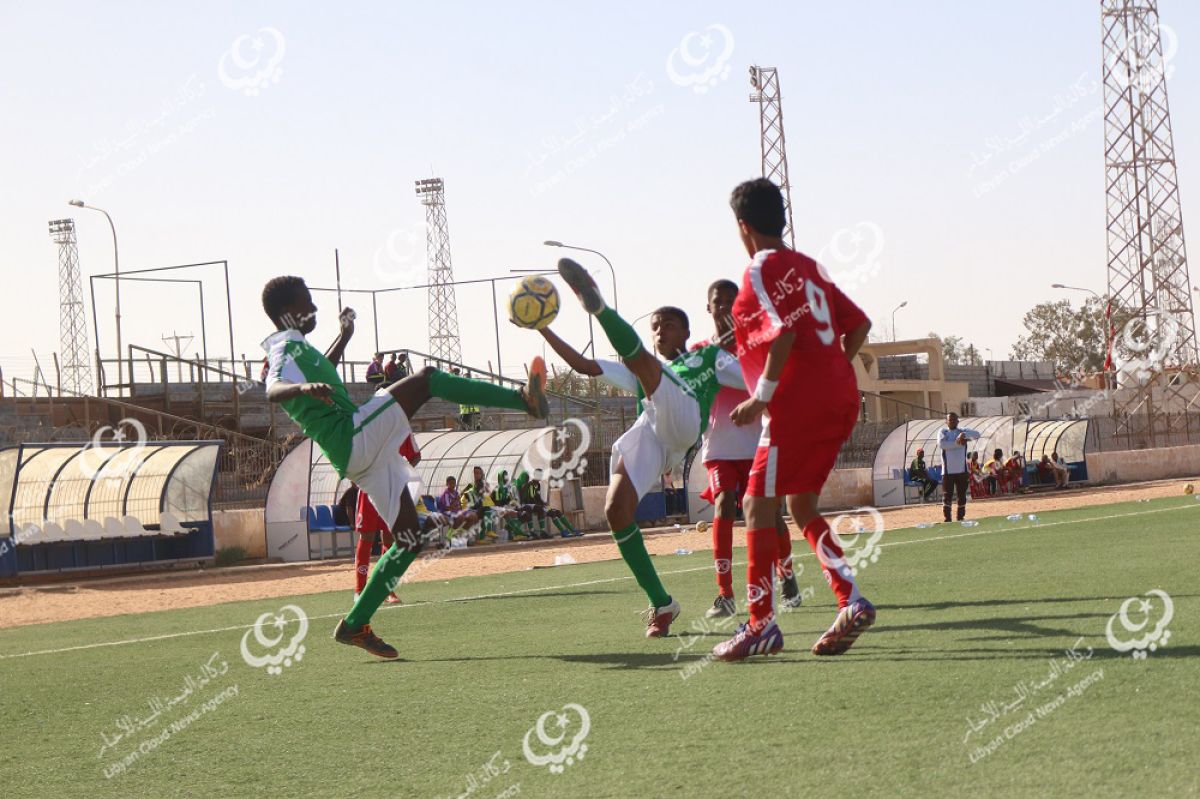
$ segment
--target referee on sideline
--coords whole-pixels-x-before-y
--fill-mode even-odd
[[[951,522],[951,505],[957,492],[957,520],[962,521],[965,517],[969,478],[967,467],[967,442],[979,439],[980,435],[977,431],[958,427],[959,417],[955,412],[947,413],[946,426],[939,431],[938,441],[942,451],[943,471],[943,510],[944,522]]]

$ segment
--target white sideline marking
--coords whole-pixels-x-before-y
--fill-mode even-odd
[[[1200,503],[1169,508],[1155,509],[1081,519],[1057,521],[952,534],[928,538],[880,543],[880,547],[894,546],[950,540],[959,538],[1042,529],[1051,527],[1140,516],[1189,509],[1200,508]],[[0,655],[0,660],[55,654],[165,640],[176,638],[253,629],[254,623],[213,629],[186,631],[146,637],[94,643],[62,648]],[[505,592],[476,595],[390,606],[381,606],[380,610],[402,610],[440,604],[480,600],[609,583],[635,579],[631,575],[558,585],[542,586]],[[711,564],[700,567],[659,572],[665,576],[711,570]],[[344,612],[307,617],[311,620],[342,618]],[[793,559],[815,556],[811,551],[795,555]],[[745,565],[741,562],[732,565]]]

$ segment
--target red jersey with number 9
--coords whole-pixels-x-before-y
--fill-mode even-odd
[[[741,288],[733,306],[733,315],[738,357],[748,386],[754,386],[763,373],[771,344],[784,331],[796,332],[796,337],[785,364],[776,396],[788,394],[794,401],[801,396],[806,407],[860,403],[854,370],[841,345],[841,336],[868,320],[866,315],[827,278],[816,261],[800,253],[789,250],[762,250],[757,253],[744,275]]]

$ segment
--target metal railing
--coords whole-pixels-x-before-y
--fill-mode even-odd
[[[261,506],[265,501],[267,490],[276,469],[298,438],[278,443],[252,437],[236,431],[111,398],[72,394],[36,396],[31,392],[20,396],[28,402],[13,401],[14,416],[37,416],[47,421],[49,430],[78,432],[82,444],[108,428],[116,428],[126,419],[136,420],[145,430],[149,440],[220,440],[224,443],[219,458],[214,504],[220,507]],[[19,378],[13,378],[14,391],[26,384],[30,390],[40,387],[37,383]]]

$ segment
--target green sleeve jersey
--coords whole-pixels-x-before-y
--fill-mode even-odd
[[[358,408],[351,399],[334,365],[297,330],[285,330],[274,333],[262,343],[268,353],[268,368],[266,388],[281,380],[293,383],[325,383],[332,387],[332,405],[319,399],[302,395],[282,402],[281,407],[321,449],[339,474],[344,476],[350,456],[354,425],[353,417]]]

